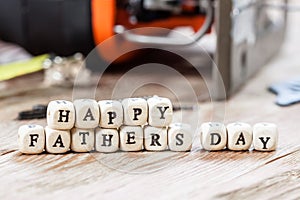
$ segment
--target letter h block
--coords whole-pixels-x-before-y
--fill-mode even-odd
[[[118,151],[119,147],[119,134],[117,130],[115,129],[111,129],[97,128],[96,130],[95,143],[95,147],[96,151],[101,152],[107,153],[114,152]]]
[[[171,101],[167,98],[164,98],[155,96],[153,97],[152,97],[147,100],[148,104],[148,123],[150,126],[159,127],[165,127],[169,125],[172,121],[173,113],[173,109]]]
[[[221,123],[215,122],[206,122],[208,123],[203,123],[201,126],[201,142],[204,149],[207,150],[211,151],[222,150],[226,147],[227,141],[227,133],[225,125]]]
[[[75,111],[73,103],[69,101],[61,100],[54,100],[56,101],[52,101],[48,104],[47,111],[47,123],[49,127],[50,128],[60,130],[69,130],[74,127],[75,119]]]

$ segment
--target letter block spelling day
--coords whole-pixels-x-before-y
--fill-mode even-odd
[[[208,123],[203,123],[201,126],[201,141],[202,145],[205,150],[215,151],[216,150],[222,150],[226,147],[227,141],[227,133],[225,125],[221,123],[215,122],[206,122]]]
[[[237,151],[242,150],[247,150],[251,147],[253,135],[252,132],[252,128],[249,124],[240,122],[235,122],[237,123],[232,123],[227,125],[227,132],[228,138],[227,147],[229,150],[233,150]]]
[[[258,123],[254,125],[253,130],[253,145],[255,150],[262,151],[272,151],[276,149],[278,141],[278,132],[277,127],[275,124],[271,123]]]

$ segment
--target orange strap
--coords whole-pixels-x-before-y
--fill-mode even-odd
[[[115,23],[116,5],[115,0],[92,0],[91,3],[92,22],[92,26],[94,41],[96,45],[97,45],[114,34],[113,28]]]

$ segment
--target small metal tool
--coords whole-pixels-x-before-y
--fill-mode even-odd
[[[18,117],[17,119],[20,120],[37,119],[41,119],[46,118],[47,106],[48,105],[43,105],[37,104],[39,105],[34,105],[32,108],[32,110],[23,111],[19,112]]]

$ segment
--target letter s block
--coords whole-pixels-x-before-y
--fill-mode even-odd
[[[45,126],[46,143],[45,147],[47,152],[55,154],[63,153],[67,152],[70,148],[71,137],[70,136],[70,131],[68,130],[54,130],[47,126],[46,128]]]
[[[124,111],[124,124],[127,125],[137,126],[138,125],[144,125],[147,123],[148,115],[148,105],[146,100],[142,98],[127,98],[122,101],[122,103]]]
[[[170,150],[173,151],[187,151],[191,150],[192,145],[193,135],[190,125],[186,124],[178,123],[174,123],[170,125],[168,131],[168,145]]]
[[[143,146],[143,140],[144,142],[143,135],[143,131],[142,127],[138,126],[121,126],[120,131],[120,149],[123,151],[138,151],[142,150]]]
[[[237,123],[232,123],[227,125],[228,140],[227,144],[227,148],[231,150],[237,151],[244,150],[249,150],[250,147],[252,143],[252,138],[253,136],[252,132],[252,128],[249,124],[240,122],[235,122]]]
[[[94,100],[90,99],[76,99],[78,100],[74,100],[75,116],[75,127],[80,128],[87,129],[91,129],[95,128],[99,125],[100,115],[99,111],[99,107],[98,103]]]
[[[25,154],[38,154],[43,152],[45,145],[45,138],[44,129],[42,126],[38,125],[23,125],[19,128],[18,133],[18,141],[19,151]]]
[[[278,141],[278,132],[277,125],[272,123],[258,123],[253,126],[253,145],[255,150],[262,151],[271,151],[276,150]]]
[[[173,115],[173,109],[171,101],[167,98],[157,97],[159,96],[156,96],[152,97],[147,100],[148,104],[148,122],[150,126],[159,127],[165,127],[169,125],[172,121]]]
[[[226,147],[227,141],[227,133],[225,125],[221,123],[215,122],[206,122],[208,123],[203,123],[201,126],[201,142],[204,149],[207,150],[211,151],[222,150]]]
[[[48,104],[47,111],[47,123],[49,127],[50,128],[60,130],[69,130],[74,127],[75,119],[75,111],[73,103],[69,101],[63,100],[54,100],[56,101],[52,101]]]
[[[122,125],[123,121],[123,109],[122,105],[119,101],[113,100],[102,100],[98,102],[100,109],[100,127],[105,128],[118,128]]]

